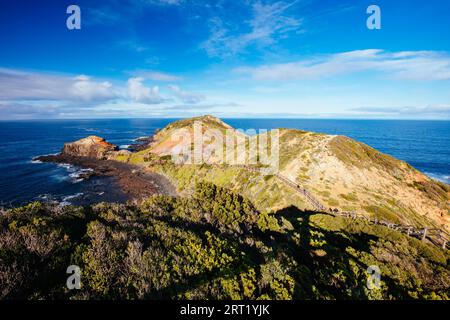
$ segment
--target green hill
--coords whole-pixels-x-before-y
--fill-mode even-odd
[[[279,129],[279,164],[278,173],[294,184],[306,189],[326,208],[336,208],[342,211],[353,211],[392,222],[421,227],[435,227],[449,231],[450,221],[449,186],[433,180],[404,162],[382,153],[364,144],[343,136],[336,136],[291,129]],[[220,162],[210,154],[210,147],[214,134],[208,134],[208,129],[223,131],[228,129],[236,142],[236,150],[239,143],[247,145],[259,136],[245,136],[220,120],[211,116],[205,116],[173,122],[156,134],[153,143],[149,149],[129,155],[112,155],[113,159],[133,163],[168,176],[182,194],[190,194],[196,181],[208,181],[233,190],[249,198],[261,212],[275,212],[291,205],[303,209],[314,209],[304,198],[274,176]],[[203,141],[204,163],[176,165],[171,161],[171,154],[180,146],[192,150],[192,139],[180,140],[173,137],[182,130],[184,136],[193,137],[193,125],[200,122],[207,138]],[[262,166],[251,164],[248,156],[246,165],[256,170]]]

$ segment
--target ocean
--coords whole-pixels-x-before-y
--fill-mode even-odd
[[[133,143],[136,138],[149,135],[176,119],[122,119],[100,120],[47,120],[25,121],[0,121],[0,205],[17,205],[36,200],[53,200],[68,204],[82,204],[103,201],[121,200],[122,195],[119,190],[111,190],[110,186],[113,182],[111,178],[99,177],[83,180],[80,176],[82,169],[67,165],[59,165],[32,161],[35,156],[58,153],[65,142],[74,141],[89,135],[97,135],[103,137],[108,141],[124,148]],[[236,128],[245,130],[254,129],[292,128],[323,133],[345,135],[367,144],[383,152],[405,161],[435,179],[450,183],[450,121],[348,120],[302,119],[223,119],[227,123]]]

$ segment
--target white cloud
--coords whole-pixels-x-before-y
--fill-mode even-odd
[[[50,104],[45,106],[41,104],[40,106],[32,105],[33,104],[20,103],[4,101],[0,101],[0,119],[22,119],[45,118],[49,118],[53,117],[58,111],[58,107]]]
[[[93,80],[87,76],[81,75],[76,77],[58,74],[35,72],[29,72],[10,69],[0,68],[0,100],[43,100],[82,100],[86,101],[108,99],[114,98],[117,94],[111,83],[107,81],[97,81]]]
[[[149,70],[151,71],[143,70],[133,71],[132,73],[134,76],[144,78],[148,80],[159,81],[165,82],[170,81],[177,81],[181,79],[179,76],[176,76],[171,74],[155,71]]]
[[[134,20],[142,16],[142,14],[152,6],[156,5],[161,6],[177,6],[182,4],[185,0],[132,0],[128,1],[118,0],[110,0],[105,3],[101,1],[92,2],[92,4],[86,10],[86,23],[89,25],[111,25],[121,23],[133,24]]]
[[[158,86],[147,87],[143,84],[144,78],[140,77],[136,77],[128,79],[128,89],[130,98],[135,101],[138,102],[150,104],[158,104],[164,101],[160,94]]]
[[[435,80],[450,80],[450,56],[446,53],[431,51],[407,51],[390,53],[377,49],[367,49],[319,56],[288,63],[265,65],[257,67],[243,67],[234,70],[237,72],[250,75],[254,80],[262,80],[285,81],[322,78],[365,71],[376,71],[385,73],[390,77],[395,79],[406,80],[426,81]]]
[[[115,43],[116,46],[122,48],[138,53],[142,53],[148,51],[149,51],[150,48],[147,46],[141,43],[139,40],[135,39],[129,39],[125,40],[119,41]]]
[[[159,0],[159,3],[163,4],[172,5],[179,5],[183,2],[185,1],[183,0]]]
[[[215,17],[210,20],[210,24],[211,36],[200,46],[211,56],[227,56],[234,55],[241,52],[251,45],[255,45],[261,47],[266,47],[273,44],[280,38],[285,36],[291,32],[299,32],[302,24],[302,20],[297,18],[287,16],[286,11],[298,1],[287,4],[283,2],[276,2],[272,4],[264,4],[260,2],[254,3],[251,8],[252,13],[252,17],[249,21],[245,21],[244,25],[236,26],[227,25],[221,18]],[[239,32],[239,29],[245,30]]]
[[[76,77],[71,89],[71,93],[76,97],[79,97],[84,100],[88,101],[98,99],[111,99],[116,95],[112,91],[112,84],[107,81],[101,82],[97,82],[93,81],[87,76],[82,75],[77,77]]]
[[[372,115],[402,115],[415,116],[419,115],[426,116],[424,115],[442,117],[446,118],[450,117],[450,105],[430,105],[426,106],[414,106],[392,107],[361,107],[349,109],[349,111],[357,112],[361,114]]]
[[[173,85],[168,85],[169,88],[176,97],[185,103],[187,103],[194,104],[204,100],[204,96],[199,94],[187,92],[182,90],[179,86]]]
[[[103,110],[101,106],[112,105],[117,100],[126,113],[126,105],[137,104],[148,107],[149,104],[161,104],[170,100],[161,97],[158,86],[148,87],[143,84],[144,79],[139,77],[133,77],[124,82],[115,82],[99,80],[83,74],[78,76],[45,72],[28,71],[0,68],[0,117],[13,119],[66,117],[81,116],[89,117]],[[165,74],[154,72],[154,78],[164,79]],[[167,79],[174,79],[167,74]]]

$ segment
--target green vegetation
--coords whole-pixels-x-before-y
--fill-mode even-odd
[[[448,208],[449,186],[430,179],[406,163],[376,150],[369,146],[344,136],[332,136],[299,130],[287,129],[280,129],[279,172],[312,193],[324,206],[376,216],[380,220],[425,227],[441,227],[445,222],[444,216]],[[273,175],[264,175],[254,171],[262,165],[248,165],[252,168],[248,170],[241,167],[223,164],[218,160],[213,164],[193,165],[185,163],[176,165],[172,163],[170,154],[175,146],[171,140],[175,130],[183,128],[190,130],[188,134],[193,134],[191,125],[196,121],[201,121],[203,130],[216,129],[223,131],[231,127],[210,115],[173,122],[157,133],[154,138],[154,142],[149,149],[134,153],[116,155],[115,160],[137,165],[166,176],[174,184],[181,195],[192,194],[196,182],[205,181],[227,188],[248,198],[260,212],[270,213],[292,205],[302,210],[311,208],[306,199]],[[237,139],[247,147],[257,136],[247,136],[244,141]],[[365,170],[372,170],[372,175],[367,176]],[[417,201],[411,201],[408,196],[415,197]],[[210,157],[209,150],[204,156]],[[245,155],[249,156],[248,147]],[[270,138],[267,143],[273,143]],[[256,155],[254,160],[260,160]],[[336,164],[339,159],[342,163]],[[206,139],[205,146],[209,143]]]
[[[353,192],[354,193],[344,194],[340,194],[340,197],[348,201],[353,202],[357,202],[358,200],[357,194]]]
[[[284,129],[280,129],[280,148],[279,152],[280,156],[279,164],[281,169],[285,168],[288,163],[294,160],[299,157],[300,151],[304,151],[310,149],[310,143],[308,139],[309,135],[309,132],[300,130]],[[309,169],[305,168],[304,170],[306,171]],[[305,159],[308,161],[310,159]]]
[[[151,170],[167,176],[177,187],[178,191],[182,194],[188,194],[192,193],[196,183],[203,181],[209,182],[232,190],[248,198],[255,206],[260,211],[270,211],[277,210],[292,205],[302,209],[306,208],[305,200],[278,179],[272,175],[265,175],[242,168],[224,165],[175,165],[170,162],[151,164]]]
[[[396,176],[400,175],[399,168],[400,161],[388,155],[384,154],[369,146],[363,143],[358,142],[345,136],[337,136],[329,142],[329,147],[339,160],[340,160],[346,164],[355,166],[358,168],[363,168],[369,165],[373,165]]]
[[[186,299],[434,299],[447,299],[450,286],[449,254],[445,251],[384,227],[325,214],[304,211],[291,207],[272,213],[260,213],[248,199],[227,189],[205,182],[199,182],[189,197],[154,196],[137,205],[101,204],[86,208],[49,206],[36,202],[20,208],[0,210],[0,299],[51,299]],[[67,277],[66,268],[72,264],[80,266],[82,290],[68,290],[65,285]],[[379,289],[367,290],[367,267],[375,264],[381,269],[381,285]]]
[[[444,202],[448,201],[448,195],[450,191],[450,187],[447,185],[443,183],[436,181],[431,181],[433,182],[427,181],[414,181],[413,183],[408,186],[410,186],[426,194],[428,197],[437,201],[442,201]]]
[[[209,115],[203,115],[205,116],[191,117],[193,118],[184,119],[173,122],[160,131],[160,133],[166,133],[163,131],[168,131],[182,128],[186,128],[192,126],[196,121],[201,122],[202,126],[204,127],[218,129],[224,129],[229,128],[229,126],[217,118]]]
[[[326,203],[331,206],[335,206],[333,207],[339,206],[339,201],[335,200],[337,199],[329,198],[331,199],[326,199]]]
[[[389,208],[385,206],[380,205],[378,206],[370,205],[372,206],[368,206],[364,207],[364,209],[378,219],[382,220],[385,219],[390,222],[399,223],[401,222],[399,218],[395,212]]]

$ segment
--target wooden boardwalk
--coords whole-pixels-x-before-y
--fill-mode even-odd
[[[371,219],[368,215],[354,212],[345,212],[334,209],[327,208],[303,186],[278,173],[277,173],[272,175],[274,176],[305,198],[315,211],[324,212],[351,219],[362,219],[374,224],[381,225],[400,232],[423,241],[427,240],[433,244],[444,249],[448,249],[449,247],[450,234],[443,230],[436,228],[418,228],[414,226],[398,224],[383,220],[379,220],[376,218]],[[238,167],[255,172],[262,173],[261,169],[256,168],[244,165],[239,165]]]

